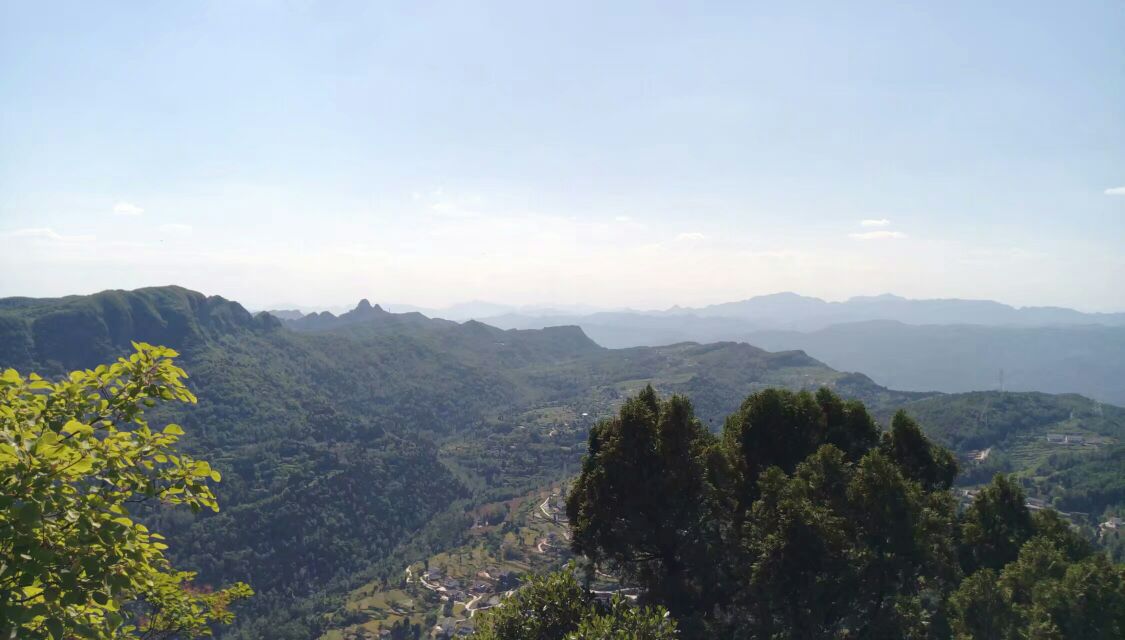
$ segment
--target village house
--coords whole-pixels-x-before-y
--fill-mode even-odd
[[[439,620],[431,630],[431,637],[438,638],[448,637],[455,631],[456,621],[453,617],[447,617]]]
[[[979,464],[984,462],[989,456],[991,452],[991,447],[983,450],[972,450],[967,452],[966,456],[969,461]]]
[[[1085,436],[1058,434],[1047,434],[1046,438],[1048,443],[1054,444],[1075,445],[1081,445],[1085,444],[1086,440]]]
[[[507,590],[516,588],[520,582],[518,576],[514,573],[510,571],[501,571],[493,577],[497,580],[497,587],[502,590]]]

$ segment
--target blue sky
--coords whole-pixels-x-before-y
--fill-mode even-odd
[[[358,298],[435,306],[477,298],[511,303],[651,307],[703,304],[786,290],[835,299],[890,291],[912,297],[971,297],[1099,310],[1125,310],[1125,24],[1125,3],[1109,2],[772,3],[556,3],[326,2],[0,3],[0,295],[52,295],[175,283],[261,307],[279,304],[338,305]]]

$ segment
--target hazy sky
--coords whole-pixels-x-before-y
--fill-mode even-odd
[[[0,2],[0,295],[51,295],[174,283],[263,307],[277,304],[336,305],[359,298],[437,306],[463,300],[646,307],[710,303],[787,289],[833,299],[888,291],[912,297],[982,297],[1018,304],[1056,304],[1091,310],[1125,310],[1125,2],[1102,2],[617,2],[222,2]]]

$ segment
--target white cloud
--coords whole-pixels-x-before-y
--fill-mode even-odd
[[[705,234],[698,232],[684,232],[677,235],[676,238],[677,241],[700,241],[706,239]]]
[[[141,215],[144,211],[144,209],[137,205],[126,201],[118,201],[113,207],[114,213],[118,215],[133,216]]]
[[[46,241],[56,243],[65,243],[69,244],[74,243],[88,242],[94,240],[96,236],[88,235],[76,235],[70,236],[61,234],[50,228],[24,228],[1,234],[8,237],[23,238]]]
[[[167,223],[160,225],[159,230],[164,233],[179,235],[190,235],[193,229],[191,225],[176,223]]]
[[[484,200],[477,194],[448,194],[442,186],[425,192],[414,191],[411,195],[412,199],[423,204],[429,211],[444,218],[464,219],[481,217],[484,213],[480,210]]]
[[[1116,196],[1125,196],[1125,186],[1121,187],[1109,188],[1104,191],[1105,195]]]
[[[881,230],[859,233],[853,233],[849,234],[849,237],[860,240],[873,240],[896,239],[906,237],[906,234],[898,231]]]
[[[881,219],[864,219],[860,221],[861,226],[868,227],[882,227],[886,226],[890,224],[890,220],[883,218]]]
[[[1018,247],[1010,247],[1006,248],[975,248],[969,249],[961,260],[965,263],[987,263],[1020,261],[1025,262],[1045,260],[1049,258],[1049,254],[1043,252],[1030,250]]]
[[[26,228],[9,232],[5,235],[12,237],[21,237],[38,238],[53,239],[57,240],[63,237],[51,228]]]

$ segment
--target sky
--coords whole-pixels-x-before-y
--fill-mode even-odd
[[[1121,2],[590,2],[21,2],[0,0],[0,295],[50,296],[172,283],[237,300],[252,308],[341,306],[359,299],[436,307],[476,299],[515,304],[650,308],[702,305],[786,290],[833,300],[890,292],[909,297],[990,298],[1017,305],[1059,305],[1094,311],[1125,311],[1125,5]]]

